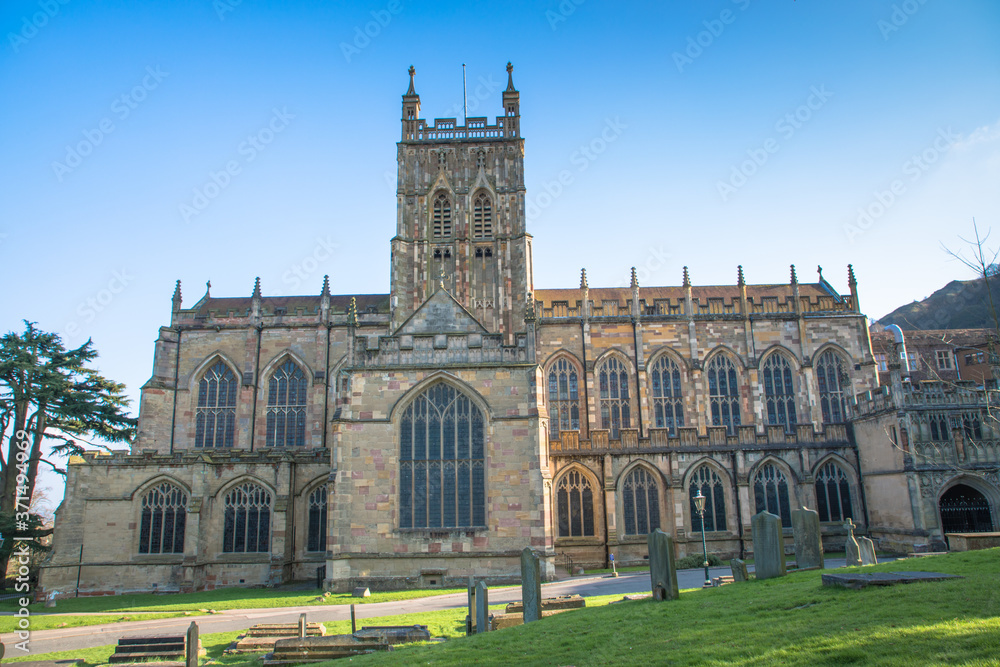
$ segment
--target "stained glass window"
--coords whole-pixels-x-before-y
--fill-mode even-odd
[[[578,376],[576,367],[567,359],[561,358],[554,363],[550,369],[548,377],[548,409],[550,420],[550,438],[559,440],[561,430],[580,430],[580,410],[578,394]]]
[[[791,527],[791,514],[787,479],[780,469],[770,463],[761,467],[755,474],[753,483],[756,513],[766,511],[772,514],[779,516],[783,527]]]
[[[246,482],[230,490],[225,496],[224,507],[223,551],[227,553],[252,553],[269,551],[271,497],[269,492],[262,487],[251,482]]]
[[[850,490],[847,476],[841,468],[834,463],[830,462],[823,465],[816,477],[817,509],[820,521],[840,522],[853,517]]]
[[[658,486],[655,476],[643,467],[636,467],[625,478],[622,485],[622,497],[624,520],[624,534],[629,535],[644,535],[660,527],[659,500]]]
[[[583,474],[576,470],[572,470],[563,476],[557,484],[557,508],[560,537],[587,537],[594,536],[594,514],[593,489],[588,479]]]
[[[684,426],[681,386],[681,375],[678,365],[670,358],[662,356],[651,367],[649,373],[651,383],[654,419],[655,428],[668,428],[671,435],[676,435],[676,428]]]
[[[842,357],[831,350],[827,350],[821,354],[816,365],[816,370],[822,414],[824,423],[840,423],[846,421],[846,406],[844,398],[844,387],[849,380]]]
[[[598,372],[601,419],[602,428],[610,430],[609,438],[617,440],[619,437],[619,428],[630,428],[630,407],[629,376],[624,364],[617,357],[610,357],[601,366]]]
[[[196,429],[195,446],[209,448],[233,447],[235,432],[235,418],[236,396],[238,384],[236,375],[222,361],[218,361],[208,370],[199,382],[198,404],[196,411]]]
[[[155,486],[143,495],[141,516],[139,554],[184,553],[187,496],[179,487],[166,481]]]
[[[693,531],[701,532],[701,517],[696,508],[694,501],[699,492],[706,498],[704,519],[706,531],[721,531],[726,530],[726,517],[725,496],[722,482],[717,472],[707,465],[701,465],[690,478],[689,495]]]
[[[328,487],[324,484],[318,487],[308,495],[308,522],[307,551],[312,552],[326,551]]]
[[[717,354],[708,362],[707,369],[709,385],[709,398],[711,414],[712,426],[726,426],[730,434],[735,434],[735,428],[740,425],[739,384],[735,366],[731,360],[723,354]]]
[[[305,375],[299,366],[290,360],[286,360],[272,375],[268,384],[268,397],[266,423],[266,441],[268,447],[304,446],[305,438],[307,382]]]
[[[790,432],[796,423],[795,395],[791,365],[785,356],[779,353],[774,353],[767,357],[763,365],[763,382],[768,424],[784,426],[786,431]]]

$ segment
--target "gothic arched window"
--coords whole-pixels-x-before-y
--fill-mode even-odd
[[[559,440],[561,430],[580,430],[578,387],[578,375],[576,367],[568,360],[560,357],[550,368],[548,378],[548,409],[550,420],[550,438]]]
[[[291,360],[286,360],[269,378],[266,424],[266,447],[304,446],[305,439],[307,380],[301,368]]]
[[[946,441],[951,439],[951,429],[949,425],[949,421],[946,415],[942,413],[931,413],[928,418],[930,429],[930,439],[936,441]]]
[[[619,439],[619,428],[630,428],[629,376],[624,364],[617,357],[610,357],[601,366],[598,372],[601,421],[602,428],[610,430],[610,439]]]
[[[820,355],[816,365],[816,370],[822,414],[824,423],[841,423],[847,420],[844,392],[844,387],[850,379],[845,370],[845,364],[841,356],[832,350],[827,350]]]
[[[707,368],[709,387],[709,398],[711,414],[711,422],[713,426],[726,426],[730,435],[735,434],[735,427],[740,425],[739,384],[735,366],[728,356],[722,354],[718,354],[709,361]]]
[[[307,552],[318,552],[326,550],[328,489],[327,485],[323,484],[312,491],[308,497],[308,519]]]
[[[564,475],[557,485],[557,508],[560,537],[589,537],[594,536],[594,512],[593,489],[589,480],[579,471],[573,470]]]
[[[435,197],[432,210],[432,234],[434,238],[447,238],[451,236],[452,232],[452,214],[451,203],[447,195],[442,192]]]
[[[817,497],[817,509],[820,521],[840,522],[853,517],[850,490],[847,476],[841,468],[831,461],[821,467],[816,479],[815,485]]]
[[[676,435],[676,428],[684,426],[681,386],[681,375],[678,365],[670,358],[662,355],[652,366],[649,372],[651,380],[654,418],[655,428],[668,428],[671,435]]]
[[[491,199],[487,194],[481,193],[475,197],[473,205],[473,238],[480,239],[492,238],[493,233],[493,208]]]
[[[195,446],[209,448],[232,447],[235,433],[235,419],[236,397],[238,382],[236,376],[223,361],[218,361],[207,370],[199,383],[198,400],[196,412],[196,427]]]
[[[400,424],[400,528],[463,528],[482,527],[486,525],[485,498],[485,422],[482,410],[466,396],[450,385],[442,382],[427,388],[403,411]]]
[[[164,481],[151,489],[142,497],[139,554],[164,554],[184,552],[187,496],[178,486]]]
[[[624,521],[624,535],[644,535],[660,527],[659,501],[658,484],[654,476],[646,469],[642,467],[637,467],[626,476],[622,484],[622,498]]]
[[[753,483],[756,513],[767,511],[772,514],[779,516],[783,527],[791,527],[791,514],[787,479],[781,470],[774,465],[768,464],[761,467],[754,476]]]
[[[271,495],[267,490],[253,482],[246,482],[230,490],[225,496],[224,507],[223,551],[227,553],[257,553],[269,551]]]
[[[768,356],[763,365],[763,382],[768,424],[784,426],[786,431],[791,431],[796,422],[795,395],[791,365],[786,357],[778,352]]]
[[[689,498],[692,521],[692,530],[697,532],[701,530],[701,516],[697,511],[694,499],[700,491],[705,498],[705,531],[721,531],[726,530],[726,519],[725,496],[722,482],[716,471],[707,465],[701,465],[690,478],[689,493]]]

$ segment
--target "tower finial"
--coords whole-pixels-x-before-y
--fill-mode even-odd
[[[329,297],[330,293],[329,276],[324,274],[324,279],[321,294],[323,296]]]
[[[177,279],[174,292],[172,296],[172,301],[174,305],[174,309],[177,310],[179,309],[182,301],[181,284],[181,280]]]
[[[742,265],[738,265],[737,285],[741,287],[745,285],[745,281],[744,276],[743,269]]]
[[[683,280],[682,287],[690,287],[691,283],[689,275],[688,267],[684,265],[683,270]]]
[[[508,75],[508,84],[505,92],[516,92],[512,79],[512,75],[513,67],[510,61],[508,61],[506,68]]]
[[[848,264],[848,283],[852,290],[854,289],[857,283],[852,264]]]
[[[408,70],[409,78],[409,87],[406,95],[415,95],[414,78],[415,72],[415,68],[411,65]]]
[[[260,277],[256,277],[254,286],[252,294],[252,298],[257,300],[261,299]]]
[[[584,267],[581,271],[581,275],[580,288],[585,289],[589,288],[587,280],[586,270]]]
[[[357,306],[355,297],[351,297],[350,303],[348,309],[348,324],[355,327],[358,325]]]
[[[798,281],[797,280],[797,276],[794,264],[790,264],[790,285],[796,285]]]
[[[202,298],[210,298],[210,294],[211,282],[209,279],[207,282],[206,280],[206,292],[204,297]]]
[[[635,267],[631,267],[630,286],[634,288],[634,287],[638,287],[637,275]]]
[[[819,277],[819,281],[823,281],[822,269],[822,265],[818,265],[817,268],[818,275]]]

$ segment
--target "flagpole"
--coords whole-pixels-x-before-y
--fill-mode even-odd
[[[466,64],[464,63],[462,64],[463,70],[463,125],[467,125],[467,95],[466,72]]]

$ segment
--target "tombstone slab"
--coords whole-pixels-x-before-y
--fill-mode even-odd
[[[776,515],[766,512],[762,512],[752,517],[751,525],[755,564],[755,575],[758,580],[786,576],[786,567],[781,519]]]
[[[877,558],[874,543],[869,537],[860,537],[858,540],[861,564],[862,566],[877,565]]]
[[[822,569],[824,565],[824,556],[818,512],[803,507],[792,512],[792,522],[796,565],[799,569],[814,568]]]
[[[522,601],[523,605],[523,617],[525,623],[538,620],[542,617],[541,608],[541,575],[539,558],[529,547],[525,547],[521,554]]]
[[[475,599],[476,605],[476,619],[487,619],[489,615],[488,590],[486,583],[483,581],[478,581],[476,587],[476,595]],[[487,622],[479,622],[476,627],[476,633],[482,633],[489,631],[491,625]]]
[[[469,575],[467,588],[468,610],[466,625],[466,636],[476,633],[476,606],[475,602],[476,594],[476,585],[473,577]]]
[[[371,597],[370,589],[367,587],[355,587],[352,592],[352,597]]]
[[[749,580],[749,576],[746,563],[742,560],[738,558],[733,558],[731,561],[731,569],[734,582],[744,582]]]
[[[658,528],[647,536],[650,569],[651,587],[653,598],[658,601],[678,599],[679,594],[673,539]]]

